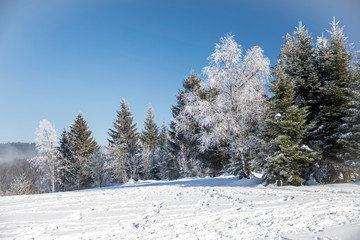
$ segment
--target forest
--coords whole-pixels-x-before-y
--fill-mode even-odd
[[[276,63],[272,66],[260,46],[255,46],[245,51],[235,40],[235,35],[228,34],[220,39],[201,75],[192,72],[186,77],[171,109],[173,117],[169,126],[156,124],[154,109],[149,107],[143,129],[139,131],[128,103],[123,98],[108,133],[108,142],[106,146],[100,146],[93,137],[87,122],[82,114],[77,115],[72,125],[62,130],[61,135],[48,120],[41,120],[36,133],[35,145],[37,152],[36,156],[9,164],[1,163],[0,195],[31,194],[49,192],[68,191],[126,183],[130,180],[163,179],[173,180],[184,177],[220,176],[225,173],[233,174],[241,178],[250,178],[253,171],[262,173],[263,184],[281,186],[287,185],[300,186],[312,181],[323,184],[359,181],[360,177],[360,55],[349,42],[339,22],[334,19],[331,23],[327,34],[314,39],[308,29],[300,22],[293,33],[286,35]]]

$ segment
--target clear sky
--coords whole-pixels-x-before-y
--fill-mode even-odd
[[[305,24],[315,38],[329,28],[328,24],[334,15],[345,28],[345,32],[356,49],[360,49],[360,0],[307,0],[297,1],[277,0],[249,1],[223,0],[165,0],[161,1],[113,0],[0,0],[0,143],[11,142],[32,142],[40,120],[47,119],[61,132],[65,126],[68,130],[77,114],[81,112],[87,121],[97,141],[101,144],[106,143],[108,129],[111,127],[122,98],[126,99],[138,125],[138,130],[142,129],[148,106],[152,105],[159,125],[164,121],[168,124],[171,118],[171,105],[176,103],[175,97],[182,82],[192,68],[197,73],[201,73],[203,67],[207,65],[207,57],[213,52],[215,43],[228,32],[233,33],[237,42],[243,45],[243,51],[255,45],[261,46],[273,65],[284,41],[283,36],[287,33],[292,33],[300,20]]]

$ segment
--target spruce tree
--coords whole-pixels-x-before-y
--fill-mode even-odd
[[[151,150],[153,150],[157,144],[159,131],[158,132],[158,127],[154,120],[155,120],[155,116],[152,107],[149,107],[147,111],[147,115],[146,119],[144,123],[144,128],[142,131],[140,138],[143,146],[147,145]]]
[[[69,144],[74,162],[72,169],[68,172],[73,172],[74,174],[73,183],[77,189],[85,188],[91,186],[93,179],[91,178],[89,166],[88,161],[91,156],[98,147],[96,142],[91,135],[92,133],[82,115],[83,114],[78,114],[73,124],[70,128],[69,137]]]
[[[340,132],[338,142],[343,146],[343,151],[338,154],[339,158],[343,159],[344,163],[342,167],[342,173],[343,175],[342,180],[345,182],[349,182],[354,181],[359,179],[360,173],[360,159],[359,161],[360,153],[360,60],[360,53],[358,56],[359,61],[355,63],[355,67],[352,72],[354,80],[350,87],[351,95],[347,97],[350,99],[349,108],[342,108],[341,110],[345,116],[342,120],[345,122],[340,126]]]
[[[344,157],[340,157],[345,154],[345,150],[341,142],[339,142],[340,133],[346,117],[348,117],[348,111],[346,111],[351,105],[350,99],[353,94],[351,89],[354,79],[351,73],[351,63],[353,55],[351,51],[351,45],[347,43],[347,37],[344,36],[343,30],[334,19],[331,23],[330,38],[319,51],[318,63],[321,86],[321,102],[319,116],[321,124],[315,132],[318,140],[321,153],[321,158],[317,163],[316,177],[317,181],[328,183],[343,181],[343,174]]]
[[[68,133],[65,128],[61,135],[60,140],[60,144],[58,148],[59,156],[60,160],[58,161],[60,162],[59,167],[59,187],[61,191],[65,191],[74,189],[75,186],[73,186],[72,180],[75,175],[74,169],[73,167],[75,163],[71,152],[69,138]]]
[[[186,102],[185,104],[184,94],[191,92],[199,91],[202,79],[192,71],[190,76],[186,77],[182,84],[184,90],[178,90],[178,95],[176,96],[177,104],[172,106],[172,113],[173,119],[170,124],[169,135],[169,149],[171,156],[167,165],[167,169],[168,179],[177,179],[180,175],[180,167],[178,163],[177,159],[182,151],[187,152],[194,156],[186,156],[186,158],[197,158],[198,153],[197,148],[197,143],[196,138],[194,135],[196,126],[189,116],[189,123],[193,123],[194,132],[184,132],[176,130],[176,121],[174,121],[177,117],[182,110],[183,112]]]
[[[313,44],[313,40],[310,33],[306,30],[304,25],[300,21],[299,25],[291,37],[288,33],[285,43],[282,47],[281,52],[278,58],[279,60],[278,64],[284,71],[288,75],[294,80],[294,103],[299,106],[308,108],[307,123],[309,126],[313,125],[313,129],[309,129],[309,131],[305,137],[305,143],[313,147],[315,141],[316,143],[316,137],[311,133],[315,128],[319,127],[320,121],[318,117],[321,96],[320,87],[320,83],[318,77],[318,70],[317,70],[315,49]]]
[[[154,179],[160,179],[167,178],[171,174],[168,172],[171,166],[168,166],[170,157],[168,143],[168,129],[164,122],[161,127],[158,139],[156,149],[155,147],[154,161],[155,159],[154,165],[152,171],[152,175]]]
[[[154,120],[155,120],[155,116],[152,107],[149,107],[147,111],[147,115],[146,119],[144,123],[144,128],[141,134],[140,139],[142,143],[142,170],[141,177],[144,179],[158,179],[158,170],[156,166],[157,164],[157,159],[155,159],[155,149],[157,145],[159,131],[157,125]]]
[[[109,129],[108,135],[110,136],[108,149],[112,154],[114,158],[113,165],[113,175],[114,181],[119,182],[127,182],[130,177],[135,177],[130,173],[134,172],[130,169],[135,169],[137,168],[131,160],[136,158],[134,157],[138,152],[140,148],[139,141],[139,135],[131,113],[129,107],[123,98],[122,100],[120,108],[117,112],[117,117],[113,123],[113,129]]]
[[[128,105],[124,99],[122,99],[120,108],[117,112],[117,117],[113,123],[113,129],[109,129],[109,133],[108,133],[111,138],[108,140],[110,144],[114,144],[116,142],[122,143],[126,145],[126,149],[130,155],[137,153],[140,147],[139,142],[139,135],[137,131],[136,125],[133,118]]]
[[[315,155],[313,151],[307,146],[303,144],[305,134],[308,129],[306,125],[307,107],[301,107],[294,104],[294,89],[295,87],[294,80],[284,72],[279,65],[276,67],[275,78],[269,86],[270,91],[275,95],[269,99],[269,106],[267,114],[265,126],[267,139],[265,139],[260,156],[263,160],[260,165],[264,169],[265,173],[263,177],[265,184],[289,185],[302,185],[305,181],[301,175],[301,170],[308,166],[312,163]]]

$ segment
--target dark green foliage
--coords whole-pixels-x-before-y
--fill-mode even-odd
[[[90,171],[88,168],[88,161],[91,156],[98,147],[97,143],[91,136],[92,132],[89,128],[86,122],[80,113],[76,118],[73,124],[70,128],[69,137],[69,145],[74,164],[71,166],[68,172],[73,174],[73,184],[77,189],[85,188],[90,187],[93,181],[90,175]]]
[[[263,160],[260,164],[265,171],[264,178],[265,184],[289,185],[302,185],[305,181],[301,176],[301,170],[311,164],[314,158],[314,152],[309,149],[306,145],[302,145],[305,134],[308,129],[306,125],[306,120],[307,112],[306,107],[300,107],[294,104],[294,81],[278,66],[275,73],[275,79],[269,86],[270,90],[274,95],[269,101],[269,107],[266,119],[266,136],[261,153]]]
[[[360,175],[360,108],[360,61],[355,63],[355,67],[352,73],[354,80],[351,86],[351,93],[348,97],[350,102],[349,108],[342,108],[341,111],[345,116],[343,119],[344,123],[341,125],[338,143],[342,145],[343,151],[339,153],[337,157],[344,161],[341,171],[343,175],[342,177],[342,181],[347,182],[358,180]],[[360,55],[358,57],[360,60]]]
[[[140,149],[139,141],[140,137],[136,127],[136,123],[134,123],[134,120],[127,104],[124,99],[122,99],[120,108],[117,112],[117,117],[118,118],[114,119],[113,125],[114,129],[110,129],[109,133],[110,139],[108,139],[109,143],[109,149],[115,159],[112,176],[115,182],[124,182],[128,181],[128,178],[131,177],[135,178],[133,169],[138,169],[137,162],[138,157],[136,156]]]
[[[327,43],[320,49],[318,62],[322,96],[321,97],[321,103],[319,117],[321,125],[316,132],[316,137],[319,141],[319,146],[322,156],[317,165],[318,167],[316,175],[317,180],[321,182],[328,183],[342,181],[344,158],[339,157],[345,155],[343,144],[339,140],[340,132],[343,127],[344,121],[348,116],[348,109],[351,104],[350,100],[353,94],[351,89],[354,79],[351,73],[351,63],[352,59],[351,46],[347,43],[347,39],[343,33],[343,29],[338,26],[338,22],[333,21],[331,24],[332,28],[329,32],[331,37]]]
[[[312,133],[314,129],[318,128],[321,124],[319,117],[319,109],[321,101],[321,97],[320,84],[316,62],[316,51],[313,45],[313,41],[311,35],[300,22],[293,36],[287,35],[285,43],[282,47],[281,52],[278,58],[279,60],[277,66],[280,66],[288,76],[292,78],[294,82],[294,103],[301,107],[307,107],[308,113],[306,118],[308,126],[313,126],[305,136],[304,143],[314,148],[314,142],[316,143],[317,138]]]
[[[59,182],[58,186],[60,191],[65,191],[72,190],[75,188],[73,179],[76,174],[75,171],[76,168],[72,167],[76,164],[71,152],[68,132],[64,129],[61,135],[60,140],[60,144],[58,148],[59,156],[59,168],[58,166],[59,172],[58,174],[59,178]]]
[[[146,119],[144,123],[144,128],[142,131],[140,138],[143,146],[147,145],[151,150],[154,150],[158,140],[158,135],[159,133],[157,125],[154,120],[155,120],[155,116],[152,108],[150,106],[147,111],[147,115]]]
[[[131,156],[137,153],[140,147],[139,144],[139,135],[137,131],[136,124],[134,120],[127,104],[123,98],[120,108],[117,112],[117,117],[118,118],[114,119],[113,125],[114,129],[109,129],[109,133],[108,133],[111,138],[108,140],[110,144],[118,143],[116,144],[125,144],[128,152]]]

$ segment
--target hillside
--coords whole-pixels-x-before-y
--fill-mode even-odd
[[[360,183],[314,186],[292,187],[265,187],[259,184],[259,179],[255,177],[249,180],[238,180],[232,176],[223,176],[216,178],[194,179],[183,179],[170,182],[166,181],[148,181],[132,182],[119,186],[70,192],[35,195],[12,196],[0,197],[0,239],[161,239],[297,239],[312,239],[316,236],[320,239],[354,239],[360,235]]]

